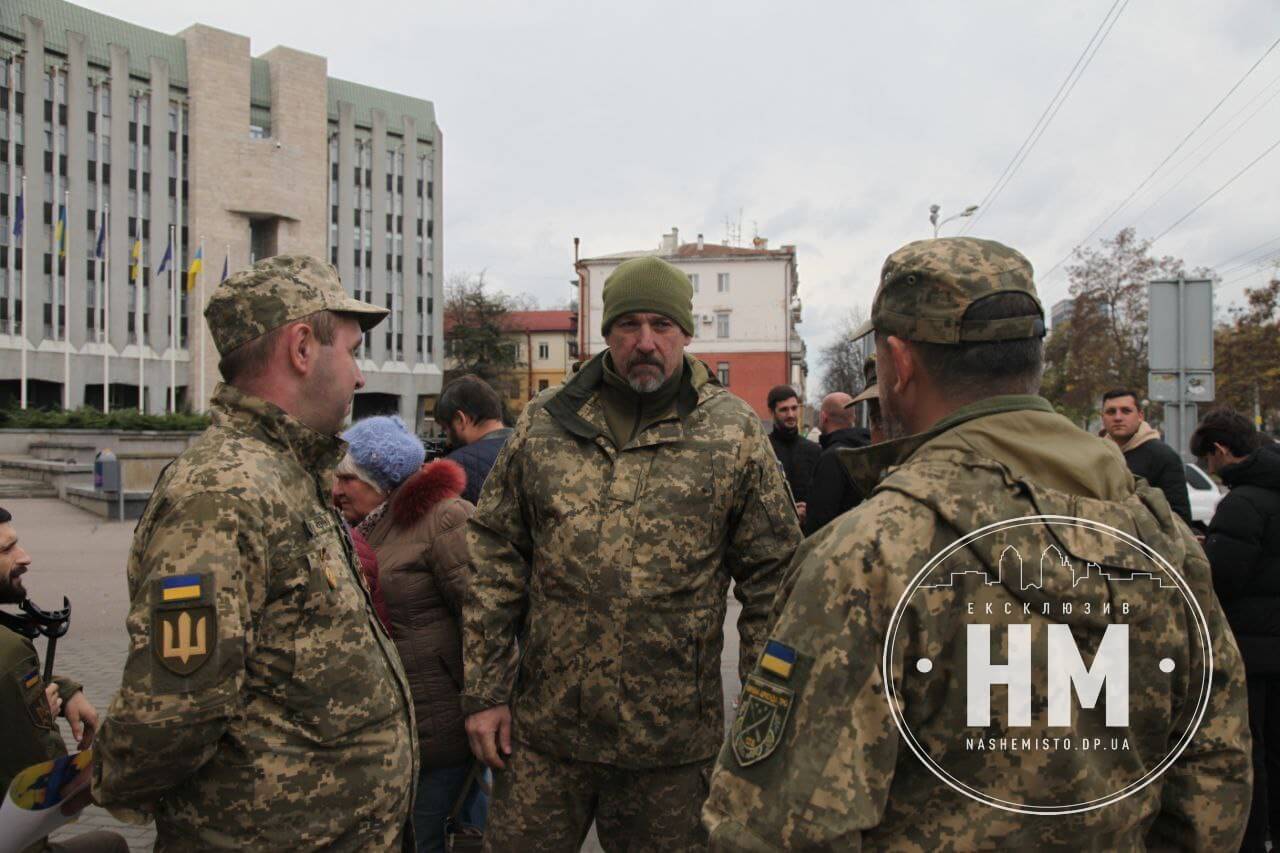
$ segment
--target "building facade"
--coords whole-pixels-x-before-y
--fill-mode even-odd
[[[580,259],[576,263],[579,285],[579,305],[583,306],[584,319],[579,328],[579,345],[585,359],[606,347],[601,332],[603,284],[623,260],[644,256],[659,256],[687,273],[694,285],[695,335],[688,351],[705,362],[725,386],[748,402],[763,420],[770,420],[766,398],[769,389],[779,384],[792,384],[802,395],[807,376],[806,349],[796,327],[802,323],[795,246],[789,245],[769,250],[766,240],[757,238],[752,248],[706,243],[699,234],[696,242],[680,244],[676,228],[664,235],[658,248]]]
[[[247,37],[197,24],[173,36],[149,30],[58,0],[5,0],[0,10],[0,310],[0,399],[44,406],[203,410],[218,378],[216,352],[203,324],[203,305],[223,275],[275,254],[306,253],[331,260],[351,294],[393,311],[366,339],[359,354],[367,385],[355,400],[354,415],[396,411],[411,423],[420,420],[424,399],[440,391],[442,333],[441,136],[430,102],[328,77],[325,58],[280,46],[254,58]]]

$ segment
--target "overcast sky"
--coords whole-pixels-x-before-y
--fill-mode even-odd
[[[985,206],[971,233],[1009,243],[1033,260],[1046,309],[1068,293],[1063,271],[1043,277],[1142,181],[1280,37],[1280,14],[1270,0],[1081,0],[1069,3],[985,2],[820,3],[710,2],[421,2],[381,0],[336,4],[289,0],[156,3],[152,0],[97,0],[88,4],[99,11],[172,34],[197,21],[250,36],[255,56],[280,43],[326,56],[330,75],[432,100],[444,135],[444,262],[446,274],[480,271],[506,292],[533,294],[546,306],[569,298],[574,235],[588,256],[654,246],[672,225],[687,239],[723,240],[726,219],[741,219],[743,235],[796,244],[811,374],[836,319],[852,305],[869,306],[882,258],[904,242],[930,236],[928,205],[939,203],[944,217],[985,199],[1105,19],[1110,32],[1056,115],[1000,195]],[[1147,238],[1159,234],[1280,139],[1280,89],[1280,49],[1275,49],[1136,198],[1098,233],[1104,237],[1131,223]],[[1219,306],[1238,300],[1244,287],[1263,283],[1269,266],[1232,268],[1280,246],[1280,151],[1274,151],[1155,244],[1155,251],[1180,256],[1191,266],[1225,264]],[[945,225],[943,234],[958,234],[962,220]]]

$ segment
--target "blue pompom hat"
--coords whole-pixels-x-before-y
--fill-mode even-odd
[[[377,416],[364,419],[352,425],[341,437],[349,444],[348,452],[353,461],[374,480],[376,485],[384,492],[392,491],[420,469],[425,459],[425,449],[421,441],[412,433],[399,416]]]

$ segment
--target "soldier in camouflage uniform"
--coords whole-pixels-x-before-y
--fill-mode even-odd
[[[226,382],[214,391],[211,427],[162,474],[135,533],[128,569],[130,650],[120,688],[99,734],[93,788],[95,799],[115,813],[156,819],[158,850],[399,850],[414,793],[418,756],[409,687],[394,647],[375,615],[340,520],[330,502],[328,483],[346,445],[336,435],[363,380],[353,356],[363,334],[388,312],[347,296],[332,266],[312,258],[278,255],[230,277],[214,291],[205,312]]]
[[[911,243],[888,257],[873,305],[880,396],[887,443],[842,453],[850,472],[871,497],[806,542],[788,571],[766,649],[746,682],[737,718],[719,759],[704,812],[713,850],[772,850],[1166,849],[1235,850],[1249,805],[1249,741],[1241,660],[1212,590],[1205,555],[1159,491],[1133,479],[1115,447],[1076,428],[1038,395],[1044,327],[1028,261],[1012,249],[991,241],[951,237]],[[1042,651],[1064,629],[1096,671],[1101,638],[1127,631],[1128,722],[1111,718],[1123,694],[1080,703],[1066,725],[1052,722],[1054,699],[1043,674],[1064,660]],[[987,726],[974,729],[966,686],[973,670],[966,628],[990,629],[990,662],[1011,661],[1014,624],[1031,637],[1029,703],[1015,706],[1012,686],[992,691]],[[1186,582],[1187,599],[1154,585],[1122,538],[1083,532],[1071,523],[1020,521],[1036,514],[1105,523],[1155,550]],[[1027,559],[1057,553],[1042,578],[1024,583],[1005,554],[1012,542]],[[932,556],[961,541],[946,565],[950,580],[919,587]],[[1159,776],[1152,772],[1177,741],[1187,746]],[[1103,735],[1102,749],[1053,748],[1068,737],[1075,746]],[[998,536],[983,536],[984,527],[1018,519]],[[1204,696],[1202,723],[1195,729],[1196,695]],[[1205,613],[1192,624],[1193,596]],[[1088,609],[1085,589],[1102,592]],[[1212,646],[1199,643],[1201,623]],[[1150,784],[1124,788],[1134,778]]]
[[[473,598],[464,609],[465,710],[473,751],[499,770],[486,838],[489,850],[569,850],[580,844],[594,818],[605,849],[681,851],[706,847],[698,812],[724,729],[720,661],[729,584],[740,601],[741,667],[749,666],[760,647],[780,572],[801,538],[795,511],[757,415],[715,381],[703,363],[683,354],[693,327],[690,280],[678,269],[654,257],[624,261],[604,285],[603,333],[609,346],[562,386],[541,393],[525,410],[487,480],[469,530]],[[517,643],[521,653],[517,674],[510,662]]]

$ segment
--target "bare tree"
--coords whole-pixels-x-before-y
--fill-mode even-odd
[[[855,344],[855,334],[867,319],[866,310],[860,305],[856,305],[845,312],[838,322],[834,339],[821,349],[818,360],[822,367],[821,395],[841,391],[856,395],[864,388],[863,350]]]
[[[445,291],[445,319],[449,331],[446,336],[447,368],[444,379],[446,383],[459,375],[472,374],[485,380],[507,398],[519,396],[519,382],[514,370],[519,366],[517,345],[504,337],[507,316],[512,309],[512,299],[505,294],[489,290],[485,280],[485,272],[477,274],[457,273],[447,279]]]

